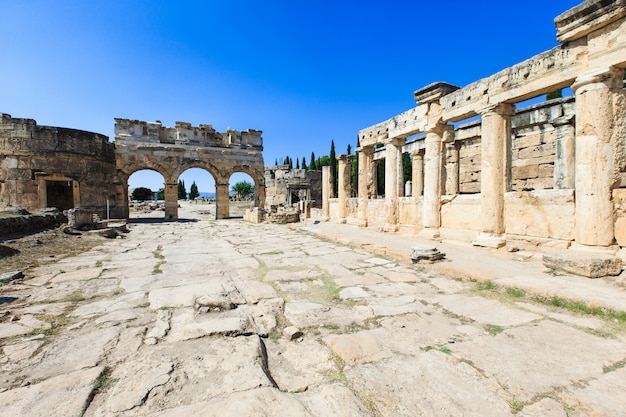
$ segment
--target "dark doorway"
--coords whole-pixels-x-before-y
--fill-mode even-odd
[[[61,211],[73,208],[73,185],[72,181],[46,181],[47,207],[55,207]]]

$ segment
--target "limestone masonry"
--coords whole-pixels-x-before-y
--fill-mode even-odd
[[[441,82],[432,84],[413,92],[417,106],[359,132],[358,165],[358,199],[345,198],[351,182],[340,174],[338,198],[329,198],[328,216],[333,220],[394,232],[401,229],[429,238],[467,241],[479,246],[529,248],[550,252],[570,248],[614,254],[626,245],[626,96],[624,88],[626,55],[626,1],[587,1],[555,18],[559,46],[462,88]],[[551,100],[525,108],[516,109],[516,103],[569,87],[575,96]],[[412,180],[409,188],[402,181],[402,155],[407,153],[412,156]],[[377,195],[377,163],[385,159],[384,200]],[[339,159],[339,171],[352,161]]]
[[[177,185],[180,174],[189,168],[203,168],[213,175],[216,185],[217,218],[229,218],[229,177],[236,172],[248,173],[255,181],[255,204],[264,204],[264,166],[262,154],[262,132],[257,130],[216,132],[210,124],[193,127],[189,123],[177,122],[174,128],[163,127],[160,122],[134,121],[116,118],[114,143],[109,142],[108,137],[100,134],[58,127],[40,126],[33,119],[16,119],[3,113],[0,128],[0,208],[13,207],[43,208],[54,207],[64,210],[76,207],[91,210],[103,217],[128,218],[128,177],[138,170],[149,169],[159,172],[165,180],[165,219],[177,220]]]

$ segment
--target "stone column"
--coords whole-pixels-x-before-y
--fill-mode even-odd
[[[563,116],[551,122],[555,128],[555,144],[556,150],[553,180],[554,178],[554,189],[575,189],[575,149],[576,145],[574,116]]]
[[[361,227],[367,227],[367,209],[372,185],[371,168],[374,150],[372,146],[357,148],[358,158],[358,225]]]
[[[177,220],[178,218],[177,212],[178,206],[178,182],[166,182],[164,191],[165,205],[165,220]]]
[[[371,181],[371,185],[369,188],[369,194],[370,198],[378,198],[378,189],[379,191],[378,182],[378,167],[379,161],[372,158],[369,175]]]
[[[420,152],[413,153],[412,158],[412,196],[416,197],[422,195],[424,190],[424,159],[423,155],[420,150]]]
[[[439,230],[441,223],[441,199],[443,184],[442,178],[443,174],[444,148],[444,135],[448,141],[453,132],[453,126],[449,126],[442,123],[437,123],[428,127],[426,132],[424,166],[424,190],[423,213],[423,229],[420,233],[421,236],[431,239],[436,239],[440,237]]]
[[[446,144],[445,184],[444,194],[449,195],[455,195],[459,193],[459,145],[455,142]]]
[[[338,155],[338,215],[340,223],[346,223],[346,200],[350,194],[351,186],[350,180],[351,168],[351,156],[347,155]]]
[[[256,178],[254,186],[254,207],[259,207],[263,208],[265,206],[266,192],[263,178]]]
[[[329,199],[332,198],[333,190],[333,177],[330,166],[323,166],[322,169],[322,215],[324,221],[328,221],[330,217],[330,210],[329,212],[330,204]]]
[[[507,173],[510,158],[511,117],[515,112],[515,105],[502,103],[487,108],[482,113],[481,146],[481,231],[473,245],[497,248],[505,246],[504,195],[508,185],[508,177]]]
[[[619,169],[616,165],[616,154],[624,138],[624,132],[616,128],[620,124],[615,122],[615,117],[625,117],[621,114],[614,114],[614,101],[617,94],[622,94],[622,70],[608,68],[580,76],[572,86],[576,99],[576,141],[575,154],[576,231],[575,236],[576,243],[591,246],[610,246],[614,240],[614,204],[612,200],[612,189],[617,182]]]
[[[401,194],[400,190],[403,186],[402,182],[397,180],[399,177],[398,172],[402,170],[402,145],[405,139],[391,138],[386,141],[385,176],[385,221],[384,230],[388,232],[396,232],[398,229],[398,199]]]
[[[229,182],[216,182],[216,219],[226,219],[230,217],[229,206],[230,201],[229,200],[230,197],[229,192]]]

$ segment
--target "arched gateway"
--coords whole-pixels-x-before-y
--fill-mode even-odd
[[[134,172],[145,169],[155,170],[163,176],[165,183],[165,220],[175,220],[178,216],[178,179],[181,173],[190,168],[201,168],[211,173],[215,179],[217,211],[216,215],[218,219],[229,217],[229,179],[233,173],[242,172],[251,176],[255,183],[255,206],[262,207],[265,200],[265,188],[262,137],[262,132],[257,130],[237,131],[229,129],[225,132],[216,132],[211,125],[200,124],[197,128],[186,122],[176,122],[176,127],[163,127],[161,123],[115,118],[115,155],[120,191],[128,199],[128,179]],[[125,216],[129,217],[127,206]]]

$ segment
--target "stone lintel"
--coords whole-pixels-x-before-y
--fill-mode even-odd
[[[626,15],[626,0],[587,0],[581,4],[567,11],[556,17],[554,21],[557,33],[557,41],[561,43],[571,42],[603,27],[621,18]]]
[[[442,97],[454,91],[459,89],[460,87],[449,84],[442,82],[436,82],[417,90],[413,94],[414,98],[417,104],[424,104],[433,102],[438,100]]]
[[[385,121],[361,130],[358,132],[359,138],[359,143],[361,147],[372,146],[381,143],[388,137],[388,121]]]

